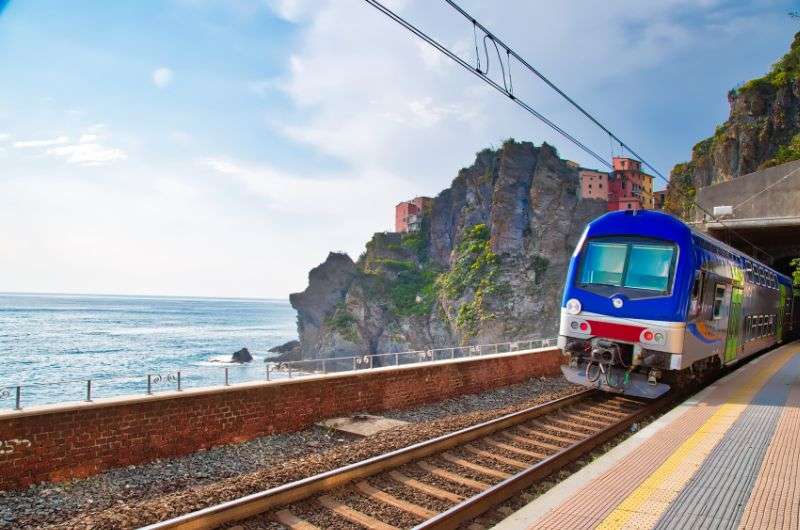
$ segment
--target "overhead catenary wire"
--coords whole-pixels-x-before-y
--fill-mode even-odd
[[[665,182],[669,184],[669,179],[639,154],[560,88],[515,51],[496,35],[453,0],[443,0],[473,24],[473,28],[477,27],[487,36],[501,46],[522,65],[531,72],[562,97],[588,119],[619,144],[622,154],[626,150]],[[689,199],[693,205],[703,212],[753,248],[772,258],[771,255],[738,233],[693,199],[684,193],[684,197]]]
[[[567,139],[606,167],[612,168],[611,164],[601,156],[578,139],[536,110],[530,105],[510,92],[507,87],[504,73],[504,85],[501,85],[489,77],[480,67],[476,68],[468,63],[410,22],[400,16],[377,0],[364,0],[369,4],[429,44],[474,75],[478,77],[501,93],[507,96],[515,103]],[[488,52],[486,56],[488,62]]]
[[[518,62],[561,96],[612,139],[617,142],[622,150],[626,150],[665,182],[669,184],[669,179],[590,113],[534,67],[508,45],[452,0],[443,0],[472,23],[476,54],[476,66],[472,66],[419,28],[387,7],[377,0],[364,0],[369,4],[432,46],[458,64],[481,79],[570,141],[605,166],[613,170],[613,166],[606,160],[585,144],[537,111],[529,104],[515,95],[506,82],[505,69],[499,52],[498,45],[506,50],[506,54],[509,59],[508,67],[510,76],[510,57],[514,57]],[[698,209],[728,230],[729,232],[766,256],[772,258],[770,254],[739,234],[711,212],[684,193],[683,195]],[[503,79],[502,86],[488,76],[489,68],[489,55],[486,40],[491,40],[496,49]],[[485,58],[487,63],[485,69],[481,68],[480,55],[477,44],[477,28],[484,33],[483,45]]]

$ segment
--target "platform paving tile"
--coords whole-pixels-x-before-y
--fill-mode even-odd
[[[800,444],[800,375],[792,381],[788,397],[771,442],[763,459],[760,471],[748,502],[741,517],[739,528],[748,530],[765,528],[776,529],[793,529],[800,528]]]
[[[575,516],[591,528],[652,528],[703,465],[707,458],[767,381],[789,361],[797,350],[797,345],[783,347],[740,369],[706,394],[704,398],[659,431],[608,471],[598,477],[540,518],[530,528],[572,528]],[[705,516],[711,526],[729,526],[730,517],[714,513]],[[634,493],[630,508],[619,506],[622,502],[631,498]],[[677,460],[664,471],[664,464],[668,459]],[[657,482],[650,478],[658,469],[661,473]],[[673,455],[681,447],[680,458],[674,459]],[[692,443],[686,443],[692,437]]]
[[[748,499],[768,446],[776,427],[788,395],[789,385],[800,369],[800,356],[796,356],[770,378],[728,430],[666,511],[654,512],[663,514],[655,527],[660,530],[684,527],[711,528],[736,528]]]

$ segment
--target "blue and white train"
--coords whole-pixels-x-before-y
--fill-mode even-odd
[[[670,215],[652,211],[622,211],[605,214],[588,225],[571,258],[562,303],[559,337],[559,347],[570,356],[570,363],[561,368],[567,379],[574,383],[635,396],[653,398],[663,394],[674,384],[718,370],[723,365],[734,363],[783,341],[800,329],[800,300],[795,300],[791,279],[725,244],[697,231]]]

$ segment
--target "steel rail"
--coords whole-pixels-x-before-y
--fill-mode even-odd
[[[635,422],[664,408],[674,401],[674,396],[665,396],[648,404],[643,409],[633,412],[601,431],[573,444],[480,493],[468,498],[447,510],[416,526],[412,530],[441,530],[458,528],[462,523],[473,519],[540,480],[571,463],[600,445],[620,434]]]
[[[494,419],[384,454],[283,485],[272,488],[144,527],[144,530],[195,530],[216,528],[222,525],[256,516],[278,507],[293,503],[349,483],[464,444],[585,400],[598,394],[597,390],[589,389]]]

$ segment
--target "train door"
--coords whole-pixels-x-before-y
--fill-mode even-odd
[[[719,282],[712,284],[714,286],[712,294],[713,298],[712,309],[712,319],[711,324],[720,340],[713,353],[724,359],[727,348],[728,327],[730,311],[731,291],[732,286],[728,283]]]
[[[726,363],[734,360],[738,357],[741,341],[741,326],[742,306],[743,296],[741,287],[730,286],[730,303],[725,351],[724,359]]]
[[[778,310],[777,331],[776,329],[777,339],[778,343],[783,341],[785,312],[787,299],[786,292],[786,287],[782,284],[779,285],[780,296],[780,300]]]

